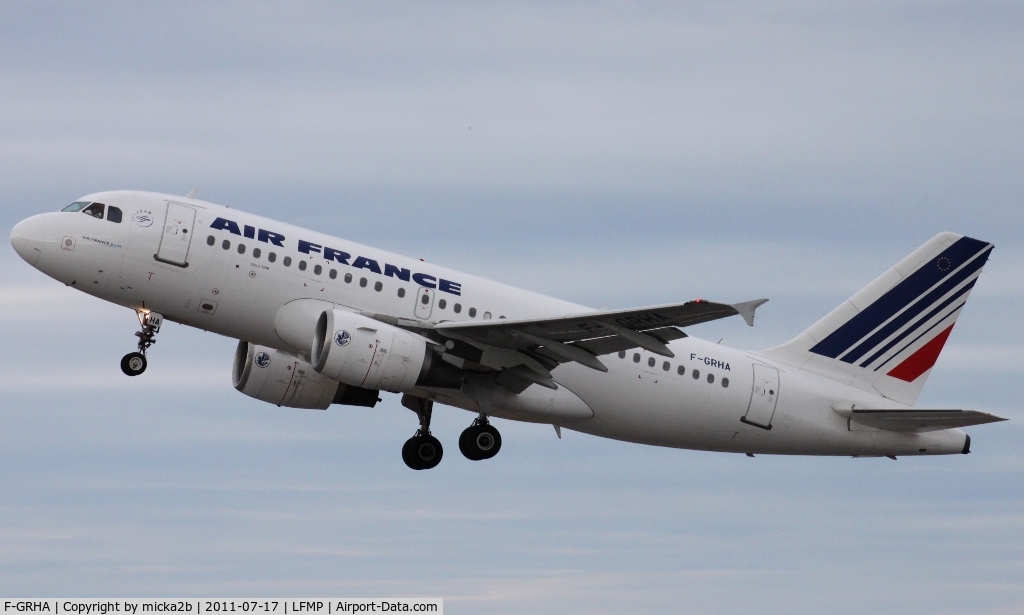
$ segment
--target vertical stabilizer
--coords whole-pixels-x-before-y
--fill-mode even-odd
[[[953,233],[940,233],[790,342],[764,352],[768,356],[818,374],[875,392],[900,403],[911,405],[915,402],[993,248],[992,244]]]

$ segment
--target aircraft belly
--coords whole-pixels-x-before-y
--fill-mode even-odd
[[[725,391],[724,395],[702,381],[694,382],[692,378],[671,373],[645,372],[612,359],[608,361],[609,373],[600,373],[574,364],[561,366],[554,372],[557,381],[564,383],[578,393],[594,409],[595,417],[584,423],[566,427],[594,435],[633,442],[680,448],[713,448],[732,435],[731,426],[742,414],[745,397],[740,391]]]

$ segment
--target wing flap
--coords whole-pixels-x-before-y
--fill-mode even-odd
[[[435,330],[442,334],[452,332],[483,343],[511,349],[527,348],[536,345],[531,340],[516,334],[521,332],[531,336],[566,343],[616,335],[622,337],[622,330],[650,335],[649,330],[658,338],[656,331],[668,327],[686,327],[736,315],[752,316],[754,310],[749,304],[761,305],[765,300],[736,304],[740,309],[729,304],[712,302],[698,299],[690,302],[621,310],[590,312],[535,319],[511,319],[471,322],[444,322],[436,325]],[[640,346],[635,342],[632,347]]]
[[[997,416],[979,411],[954,409],[919,409],[899,410],[865,409],[858,408],[840,409],[832,408],[839,414],[859,424],[880,429],[895,431],[918,432],[932,431],[998,422],[1008,420]]]
[[[666,343],[687,336],[675,327],[694,325],[740,314],[749,325],[753,323],[754,310],[768,300],[764,299],[732,305],[698,299],[690,302],[621,310],[590,312],[532,319],[505,319],[468,322],[442,322],[432,326],[435,342],[438,334],[448,340],[442,342],[452,356],[477,363],[485,368],[507,372],[506,381],[498,382],[515,393],[526,382],[553,387],[550,370],[560,363],[575,362],[599,371],[607,371],[607,367],[596,357],[639,347],[667,356],[673,356]],[[552,363],[550,368],[541,364],[546,361]]]

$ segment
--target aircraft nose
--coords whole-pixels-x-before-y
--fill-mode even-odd
[[[11,232],[11,243],[16,252],[33,267],[41,255],[47,235],[47,223],[43,215],[38,215],[26,219],[15,225]]]

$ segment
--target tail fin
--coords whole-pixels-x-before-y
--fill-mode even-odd
[[[993,248],[992,244],[953,233],[940,233],[790,342],[764,352],[768,356],[818,374],[878,393],[897,402],[913,406]]]

